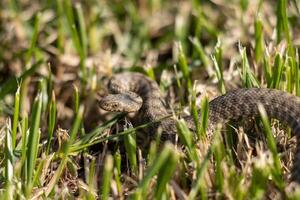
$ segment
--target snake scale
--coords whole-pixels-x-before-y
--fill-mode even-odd
[[[249,89],[239,89],[229,92],[224,95],[218,97],[209,102],[209,112],[208,127],[213,127],[219,123],[225,123],[229,120],[237,120],[242,118],[246,119],[250,117],[259,116],[258,103],[264,106],[268,117],[276,119],[288,125],[297,139],[297,147],[294,160],[291,177],[291,181],[300,183],[300,98],[279,90],[273,89],[251,88]],[[167,110],[165,101],[157,83],[140,73],[136,73],[124,72],[126,73],[117,74],[112,77],[109,83],[109,87],[112,94],[110,94],[100,100],[100,107],[107,111],[130,112],[138,111],[137,124],[142,124],[157,120],[169,114]],[[154,135],[160,126],[164,134],[165,132],[168,140],[172,140],[176,129],[174,120],[168,118],[161,121],[155,126],[147,129],[147,134]],[[192,116],[187,116],[185,120],[189,128],[194,129],[194,122]]]

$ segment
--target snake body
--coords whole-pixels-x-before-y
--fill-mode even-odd
[[[242,118],[246,119],[250,117],[259,116],[258,104],[262,105],[267,113],[268,117],[276,119],[288,125],[297,139],[297,145],[291,177],[291,180],[300,183],[300,98],[282,91],[274,89],[251,88],[249,89],[240,89],[229,92],[224,95],[218,97],[209,102],[209,112],[208,127],[213,127],[219,123],[225,123],[229,120],[237,120]],[[129,112],[138,111],[138,118],[137,123],[140,124],[158,120],[169,114],[167,110],[166,105],[160,90],[156,82],[141,74],[125,72],[112,77],[109,84],[110,89],[113,94],[104,97],[100,102],[100,107],[109,111],[118,111]],[[148,129],[147,133],[151,135],[156,133],[158,127],[162,128],[163,132],[174,136],[176,129],[174,120],[169,118],[160,122],[156,126]],[[189,116],[184,118],[189,128],[194,129],[193,117]],[[171,140],[172,138],[167,138]]]

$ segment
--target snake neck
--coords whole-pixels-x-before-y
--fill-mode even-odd
[[[163,96],[157,84],[153,81],[147,78],[142,78],[136,86],[136,88],[134,88],[134,92],[135,92],[142,98],[143,102],[143,104],[139,112],[140,117],[143,118],[143,121],[155,121],[160,119],[168,115],[167,109],[166,108],[166,104],[164,100]]]

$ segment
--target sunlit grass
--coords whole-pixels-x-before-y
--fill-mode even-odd
[[[288,180],[284,178],[288,170],[283,167],[290,150],[281,151],[277,147],[278,140],[271,133],[279,128],[270,122],[264,108],[260,107],[262,131],[266,139],[258,142],[238,130],[222,135],[220,126],[211,133],[207,133],[209,114],[209,100],[214,92],[221,94],[238,87],[265,87],[279,89],[300,96],[299,62],[299,38],[295,33],[299,32],[297,19],[298,1],[276,1],[276,9],[270,1],[242,1],[238,3],[191,1],[174,2],[170,1],[90,1],[74,3],[70,0],[44,1],[32,1],[32,7],[25,2],[3,0],[0,5],[0,50],[0,148],[4,151],[0,151],[0,199],[50,198],[57,199],[77,198],[82,199],[198,199],[260,199],[268,196],[271,191],[281,198],[297,199],[298,192],[288,192]],[[171,107],[173,113],[155,122],[150,122],[134,127],[122,125],[125,114],[113,115],[97,110],[97,92],[101,98],[106,92],[106,84],[109,77],[115,73],[126,70],[142,72],[151,79],[160,83],[168,103],[175,102]],[[176,123],[179,144],[161,144],[159,134],[146,151],[137,145],[136,134],[155,123],[172,117]],[[183,118],[188,112],[192,116],[196,125],[196,130],[189,130]],[[289,131],[281,130],[286,132],[285,141],[289,139]],[[204,86],[206,91],[198,89]],[[273,20],[265,20],[271,16]]]

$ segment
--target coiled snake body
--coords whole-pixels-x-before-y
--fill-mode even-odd
[[[258,102],[264,107],[267,113],[268,117],[277,119],[285,124],[289,125],[297,139],[297,147],[291,176],[291,180],[300,183],[300,98],[279,90],[272,89],[253,88],[249,89],[238,89],[213,99],[209,104],[209,128],[219,123],[225,123],[229,120],[236,120],[242,118],[254,117],[259,115]],[[151,80],[142,74],[126,72],[113,76],[109,84],[110,91],[115,94],[111,94],[101,99],[99,103],[101,108],[109,111],[130,112],[138,111],[138,123],[140,124],[158,120],[169,114],[166,109],[166,105],[157,83]],[[165,133],[169,136],[176,132],[174,120],[169,118],[160,122],[156,127],[152,127],[147,130],[150,135],[156,133],[156,129],[159,125]],[[194,123],[193,118],[189,116],[184,119],[190,128],[194,129]]]

